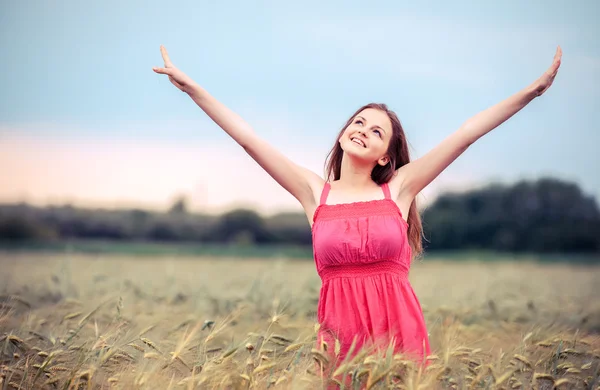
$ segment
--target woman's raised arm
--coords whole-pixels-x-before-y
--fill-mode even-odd
[[[551,86],[558,71],[561,62],[562,50],[558,46],[552,65],[544,74],[528,87],[497,104],[477,114],[469,119],[456,131],[422,157],[400,168],[390,184],[391,190],[398,194],[398,199],[401,203],[410,204],[416,195],[430,183],[471,145],[477,140],[507,120],[527,105],[535,98],[541,95]]]
[[[315,193],[323,186],[323,179],[311,171],[297,165],[257,135],[249,124],[238,115],[217,100],[188,76],[173,65],[165,48],[161,45],[161,51],[164,62],[164,68],[153,67],[153,70],[157,73],[168,75],[170,81],[179,89],[188,94],[199,107],[249,154],[266,172],[299,201],[306,210],[316,207]]]

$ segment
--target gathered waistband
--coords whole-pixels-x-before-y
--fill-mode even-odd
[[[391,261],[379,261],[372,263],[340,265],[335,265],[324,267],[319,274],[323,282],[327,281],[334,278],[347,277],[351,278],[369,276],[380,274],[393,274],[404,278],[408,278],[408,271],[399,264]]]

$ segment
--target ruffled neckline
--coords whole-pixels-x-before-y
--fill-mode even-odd
[[[354,211],[363,209],[368,206],[380,204],[391,203],[396,211],[397,211],[401,221],[408,227],[408,222],[404,219],[401,211],[396,202],[391,199],[384,198],[382,199],[378,199],[363,201],[357,201],[345,203],[332,204],[328,204],[324,203],[317,206],[313,215],[313,227],[316,222],[316,219],[321,209],[325,208],[333,210],[349,210]]]

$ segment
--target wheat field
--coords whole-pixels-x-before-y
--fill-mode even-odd
[[[311,261],[277,259],[248,259],[165,256],[138,256],[24,253],[0,253],[0,389],[318,389],[322,388],[369,389],[600,389],[600,267],[538,264],[523,257],[483,263],[476,258],[452,261],[432,257],[416,262],[409,277],[424,310],[433,351],[426,368],[389,353],[383,356],[363,352],[328,371],[331,363],[322,349],[336,346],[315,345],[315,315],[320,282]]]

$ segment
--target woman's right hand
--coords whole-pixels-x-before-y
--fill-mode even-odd
[[[192,79],[183,72],[174,66],[169,57],[166,49],[162,44],[160,47],[161,52],[164,62],[164,68],[153,67],[153,71],[160,74],[164,74],[168,75],[170,82],[183,92],[189,92],[194,82]]]

